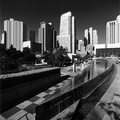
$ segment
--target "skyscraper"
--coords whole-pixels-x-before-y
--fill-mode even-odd
[[[92,44],[90,45],[98,44],[98,37],[97,30],[94,30],[91,26],[88,31],[88,29],[85,29],[84,34],[84,36],[87,40],[87,44]]]
[[[42,45],[42,53],[48,50],[52,50],[53,46],[55,47],[56,39],[56,38],[55,34],[56,36],[52,23],[48,23],[42,22],[40,24],[40,28],[38,30],[38,43],[41,43]],[[54,42],[54,46],[53,44]]]
[[[117,25],[116,21],[109,21],[111,22],[107,22],[106,27],[106,34],[107,44],[113,44],[117,43],[117,38],[116,33],[117,33],[116,29],[116,25]]]
[[[60,20],[60,28],[59,35],[57,37],[58,42],[59,40],[59,45],[63,47],[63,48],[67,48],[69,50],[67,51],[74,54],[75,52],[76,54],[76,47],[75,43],[76,39],[76,27],[74,15],[73,17],[71,12],[67,12],[67,13],[62,14]]]
[[[84,36],[88,41],[88,36],[89,32],[87,28],[86,30],[85,28]]]
[[[117,23],[117,33],[118,39],[118,43],[120,43],[120,15],[116,17],[118,18],[116,19]]]
[[[93,45],[93,28],[91,27],[89,28],[90,40],[90,44]]]
[[[57,47],[57,43],[56,39],[57,33],[55,30],[52,31],[53,35],[53,48],[56,48]]]
[[[28,40],[32,41],[30,42],[35,42],[35,31],[29,30],[28,33]]]
[[[106,44],[113,44],[120,43],[120,15],[118,16],[117,16],[116,20],[107,22],[106,27]]]
[[[97,30],[93,30],[93,45],[98,44],[98,39]]]
[[[20,21],[16,21],[16,20],[10,18],[10,20],[5,20],[4,23],[4,30],[6,33],[6,49],[9,49],[11,45],[14,45],[12,46],[18,50],[23,51],[23,41],[25,41],[27,36],[26,35],[26,31],[27,27],[26,29],[26,24],[24,24],[24,23]]]

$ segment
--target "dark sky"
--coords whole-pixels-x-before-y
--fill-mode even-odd
[[[1,38],[1,34],[3,31],[3,22],[4,20],[8,20],[9,18],[13,18],[16,20],[22,21],[26,23],[29,31],[29,29],[34,30],[37,32],[40,25],[40,22],[44,21],[48,22],[52,22],[57,33],[58,35],[59,30],[60,20],[60,16],[64,13],[70,11],[72,12],[73,16],[75,16],[76,20],[77,38],[77,39],[81,39],[82,38],[84,34],[84,30],[90,27],[92,27],[98,31],[99,43],[105,43],[106,23],[107,22],[113,20],[115,20],[118,15],[120,15],[120,0],[62,0],[64,1],[60,0],[1,0],[1,15],[0,31],[1,29],[0,36],[0,40]]]

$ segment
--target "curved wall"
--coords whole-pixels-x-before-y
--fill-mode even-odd
[[[37,106],[35,109],[36,116],[36,120],[42,119],[47,120],[52,118],[58,114],[78,100],[79,100],[87,96],[88,95],[102,83],[104,82],[109,75],[113,73],[114,69],[114,64],[111,64],[108,60],[109,67],[107,67],[106,71],[105,71],[92,79],[86,82],[81,85],[80,85],[69,91],[57,97],[42,104]],[[84,70],[81,75],[84,76]],[[48,113],[48,116],[45,115]]]

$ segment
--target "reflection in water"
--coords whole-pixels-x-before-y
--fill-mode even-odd
[[[72,120],[83,120],[86,116],[97,103],[101,98],[106,91],[107,89],[110,85],[113,79],[108,79],[104,82],[105,83],[99,86],[101,87],[99,87],[93,92],[88,96],[87,97],[80,100],[78,105],[75,111],[73,117],[72,115]],[[102,60],[95,60],[94,63],[94,70],[93,70],[95,75],[97,76],[102,73],[107,69],[111,67],[112,63],[108,62],[110,61]],[[96,120],[97,117],[98,119],[97,115],[96,117],[94,113],[93,118],[95,117],[96,118],[93,120]],[[99,78],[102,80],[102,76],[98,78],[98,79],[94,79],[95,81],[99,79]],[[105,108],[109,107],[106,104]],[[110,113],[112,112],[108,110],[109,114]],[[95,77],[94,75],[90,77]],[[89,116],[88,119],[84,119],[87,120],[89,120]],[[111,111],[111,108],[110,109]]]
[[[61,93],[62,95],[65,91],[68,92],[66,91],[71,91],[71,87],[74,91],[75,89],[77,92],[74,93],[79,93],[77,94],[74,95],[76,96],[80,93],[77,91],[78,90],[79,90],[80,92],[81,88],[80,90],[78,89],[76,89],[81,87],[78,87],[82,85],[80,84],[83,84],[88,81],[97,76],[103,72],[111,66],[111,65],[108,61],[104,60],[95,60],[90,63],[88,65],[84,70],[80,72],[75,76],[73,77],[71,81],[70,82],[70,78],[66,83],[61,89],[60,95]],[[72,117],[74,110],[70,113],[68,112],[69,113],[68,116],[65,116],[65,120],[66,119],[68,120],[72,119],[69,117]],[[78,100],[76,104],[76,101],[74,105],[78,104],[79,101]],[[95,103],[95,101],[91,101],[94,103]],[[81,107],[81,102],[80,104],[80,109]],[[59,119],[62,120],[64,119],[64,118]],[[78,112],[79,114],[79,110],[78,108]],[[87,87],[88,89],[88,84]],[[84,90],[83,93],[85,92]],[[62,99],[61,102],[63,99],[62,97]],[[93,98],[92,100],[94,100]],[[82,115],[81,113],[80,115]],[[77,117],[76,115],[75,117]]]
[[[60,88],[60,92],[58,93],[59,95],[71,90],[71,89],[75,89],[73,88],[80,86],[82,84],[83,84],[88,81],[97,76],[103,72],[108,68],[109,68],[111,64],[107,61],[106,60],[102,60],[96,59],[98,60],[94,60],[89,63],[88,63],[87,67],[83,70],[79,72],[78,72],[76,76],[72,77],[72,79],[67,79],[64,85]],[[72,71],[72,69],[71,69],[67,71]],[[83,65],[78,65],[81,66]]]
[[[82,72],[77,74],[74,78],[74,84],[76,88],[77,86],[84,83],[93,78],[97,76],[103,72],[108,68],[110,67],[110,64],[105,60],[95,60],[90,63],[88,65]]]

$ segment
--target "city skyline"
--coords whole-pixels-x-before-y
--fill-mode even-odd
[[[25,0],[27,1],[19,0],[21,1],[10,0],[12,1],[6,0],[1,0],[1,13],[2,13],[0,27],[0,41],[1,39],[1,35],[3,32],[3,21],[9,19],[9,18],[13,18],[26,23],[28,27],[28,30],[35,30],[37,34],[37,29],[39,28],[40,22],[44,21],[47,22],[52,22],[56,31],[57,31],[57,35],[59,34],[59,30],[60,18],[61,14],[65,13],[66,12],[71,11],[74,15],[76,19],[76,23],[77,39],[81,39],[84,35],[84,30],[87,28],[91,27],[95,28],[98,32],[99,39],[98,43],[105,43],[106,35],[106,23],[109,21],[116,19],[116,17],[120,14],[119,5],[119,0],[114,1],[112,0],[111,1],[107,0],[103,1],[104,0],[91,0],[91,2],[87,0],[82,0],[78,2],[68,1],[63,1],[65,2],[59,1],[55,2],[51,1],[44,1],[40,2],[36,0],[37,1],[31,1]]]

